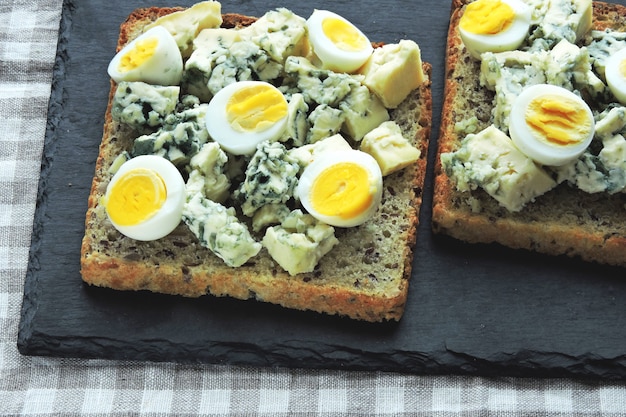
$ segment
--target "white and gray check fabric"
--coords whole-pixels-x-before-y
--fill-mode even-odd
[[[626,384],[613,382],[446,376],[423,376],[370,372],[250,368],[227,366],[137,363],[110,361],[27,357],[19,355],[16,345],[24,278],[26,271],[46,122],[46,114],[63,0],[6,0],[0,3],[0,416],[59,416],[356,416],[626,416]]]

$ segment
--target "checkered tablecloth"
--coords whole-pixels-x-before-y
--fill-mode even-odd
[[[0,3],[0,415],[179,416],[195,415],[268,416],[365,416],[369,415],[400,416],[484,416],[488,415],[613,416],[626,415],[626,384],[588,381],[405,375],[377,372],[356,372],[250,368],[227,366],[131,363],[110,361],[25,357],[18,353],[16,343],[24,279],[26,271],[46,120],[46,114],[62,4],[62,0],[6,0]]]

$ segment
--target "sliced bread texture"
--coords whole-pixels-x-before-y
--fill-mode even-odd
[[[606,186],[601,190],[584,191],[577,185],[576,175],[566,175],[563,170],[540,167],[556,185],[548,191],[535,196],[520,207],[507,208],[493,197],[506,185],[490,179],[491,194],[476,176],[467,182],[456,175],[464,170],[454,162],[466,138],[493,127],[498,116],[494,110],[498,94],[504,94],[487,86],[481,71],[481,60],[471,56],[460,37],[459,22],[469,2],[464,0],[453,0],[448,36],[445,78],[445,93],[435,169],[432,227],[435,233],[445,234],[470,243],[496,243],[516,249],[524,249],[552,255],[565,255],[603,264],[626,266],[626,194],[622,183],[609,192]],[[582,52],[581,65],[589,65],[583,79],[595,81],[593,89],[577,81],[565,65],[561,67],[561,72],[574,86],[573,90],[582,96],[594,112],[597,129],[609,109],[622,107],[606,87],[603,72],[603,62],[613,51],[625,46],[623,35],[614,33],[626,31],[626,8],[621,5],[593,2],[591,28],[575,43]],[[618,153],[611,174],[598,163],[598,154],[606,137],[621,143],[624,132],[624,118],[615,118],[618,127],[603,138],[597,132],[592,145],[593,149],[585,161],[596,161],[595,165],[585,164],[599,178],[598,183],[608,184],[610,175],[624,174],[626,167],[625,153]],[[510,52],[491,54],[487,59],[501,63],[500,69],[513,63],[493,58]],[[541,25],[537,23],[531,28],[530,35],[541,39]],[[487,169],[498,173],[498,162],[491,160]],[[529,78],[533,67],[520,65],[523,73]],[[527,50],[532,41],[528,38],[519,50]],[[507,141],[507,126],[498,126]],[[476,166],[475,161],[464,160],[465,167]],[[546,42],[546,51],[559,42]],[[582,156],[579,165],[569,164],[570,168],[582,165]],[[533,81],[527,81],[522,87],[531,85]],[[578,6],[586,2],[571,2]],[[548,78],[541,74],[542,81]]]
[[[312,272],[290,274],[281,267],[264,248],[241,266],[230,266],[204,246],[185,223],[181,222],[175,230],[164,238],[147,242],[130,239],[117,231],[108,219],[101,201],[113,174],[111,169],[119,155],[130,150],[138,133],[112,117],[112,106],[117,84],[112,80],[109,104],[105,116],[104,130],[87,210],[81,254],[81,272],[83,280],[90,285],[130,291],[148,291],[189,297],[226,296],[244,300],[251,299],[280,305],[290,309],[307,310],[374,322],[400,319],[404,311],[412,266],[412,249],[415,242],[426,167],[426,160],[431,118],[430,64],[421,63],[425,79],[402,103],[389,111],[390,119],[400,126],[403,135],[420,153],[419,159],[411,165],[384,178],[382,203],[373,218],[360,226],[346,228],[336,227],[334,233],[338,242],[319,262]],[[134,11],[120,27],[118,50],[142,33],[146,27],[159,18],[185,9],[152,7]],[[223,14],[221,28],[240,28],[251,25],[258,18],[234,14]],[[241,222],[247,225],[254,239],[261,243],[264,231],[253,231],[249,220],[235,207]]]

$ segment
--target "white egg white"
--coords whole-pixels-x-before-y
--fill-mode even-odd
[[[278,139],[282,134],[286,128],[288,120],[288,113],[281,119],[269,127],[263,130],[253,131],[241,131],[234,128],[228,121],[226,111],[227,104],[233,94],[241,89],[259,84],[266,84],[268,88],[277,89],[271,84],[259,81],[242,81],[230,84],[218,91],[208,104],[205,120],[206,126],[210,136],[215,141],[220,144],[222,149],[234,155],[250,155],[256,151],[257,145],[265,141]]]
[[[382,174],[379,165],[373,157],[364,152],[352,149],[353,150],[335,150],[321,154],[314,159],[305,169],[300,177],[296,191],[296,195],[307,212],[317,219],[332,226],[343,227],[352,227],[362,224],[374,216],[381,202],[382,196]],[[370,189],[373,193],[371,204],[360,213],[350,218],[346,218],[339,215],[334,215],[324,214],[315,209],[314,205],[311,199],[311,189],[318,176],[326,169],[342,162],[351,162],[357,164],[365,169],[368,173]]]
[[[550,166],[560,166],[580,156],[592,141],[594,132],[594,119],[590,108],[579,96],[564,88],[546,84],[539,84],[525,88],[513,103],[509,118],[509,134],[517,148],[530,158],[540,164]],[[585,111],[589,129],[585,138],[576,144],[559,144],[547,142],[537,139],[527,121],[526,111],[532,101],[543,96],[558,97],[576,102],[579,107]]]
[[[108,67],[108,74],[117,83],[124,81],[132,82],[139,81],[150,84],[167,86],[172,85],[178,85],[181,81],[183,69],[183,62],[181,53],[173,36],[164,28],[160,26],[155,26],[124,46],[114,57],[111,61]],[[155,38],[159,41],[153,53],[136,67],[125,71],[120,68],[120,63],[126,55],[136,50],[138,43],[151,38]]]
[[[613,94],[620,103],[626,105],[626,75],[620,70],[620,66],[622,65],[626,66],[626,48],[623,48],[618,51],[609,57],[605,65],[605,75],[608,86]]]
[[[143,168],[154,171],[163,179],[167,194],[166,200],[158,212],[143,222],[132,225],[121,225],[114,222],[107,211],[107,215],[115,228],[121,233],[135,240],[148,241],[159,239],[171,233],[178,225],[182,218],[182,212],[185,201],[185,182],[177,168],[169,161],[162,157],[154,155],[142,155],[131,159],[121,165],[109,184],[104,198],[105,206],[114,185],[128,172],[137,168]]]
[[[524,41],[528,35],[531,22],[531,8],[520,0],[502,0],[502,2],[509,5],[513,10],[515,14],[513,22],[504,30],[498,33],[492,34],[479,34],[470,32],[459,27],[460,36],[465,46],[471,55],[475,58],[480,60],[480,55],[485,52],[501,52],[517,49]]]
[[[316,9],[306,22],[310,42],[314,53],[321,62],[324,68],[336,71],[352,73],[356,71],[371,57],[373,50],[371,43],[361,30],[343,17],[327,10],[318,10]],[[367,40],[367,44],[362,49],[348,51],[341,48],[326,36],[322,27],[323,22],[327,18],[333,18],[338,19],[346,23]]]

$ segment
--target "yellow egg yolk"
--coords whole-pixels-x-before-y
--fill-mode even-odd
[[[340,49],[346,51],[359,51],[365,49],[369,43],[367,39],[351,24],[341,19],[329,17],[323,20],[322,25],[323,34],[336,46]]]
[[[167,191],[163,179],[155,172],[151,170],[143,168],[137,168],[129,171],[122,176],[111,188],[106,204],[106,210],[112,221],[120,225],[127,226],[139,224],[153,216],[163,205],[167,196]]]
[[[525,113],[525,119],[533,132],[535,137],[542,141],[552,144],[561,145],[573,145],[584,141],[588,134],[591,128],[591,121],[588,114],[582,106],[577,102],[573,100],[559,96],[549,95],[545,95],[531,101]]]
[[[338,216],[345,219],[351,219],[367,210],[373,200],[373,193],[370,186],[369,176],[367,170],[358,164],[347,162],[341,162],[323,170],[313,183],[310,191],[311,203],[314,209],[321,214],[329,216]]]
[[[245,132],[245,131],[260,132],[270,127],[275,123],[283,118],[287,115],[288,108],[286,100],[281,92],[268,85],[255,85],[237,90],[228,101],[226,108],[227,120],[235,130]]]
[[[143,39],[136,42],[135,46],[129,51],[121,57],[118,68],[119,72],[125,72],[133,70],[140,66],[153,55],[158,45],[159,40],[155,37]]]
[[[459,23],[461,28],[465,31],[480,35],[491,35],[499,33],[507,29],[512,23],[515,17],[515,13],[511,6],[499,0],[479,0],[468,5]]]

